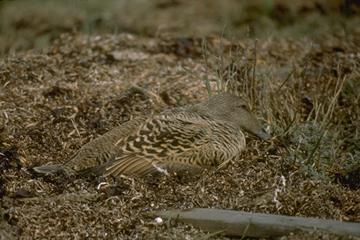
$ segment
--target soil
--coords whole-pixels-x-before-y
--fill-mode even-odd
[[[360,32],[357,26],[341,31],[328,31],[311,36],[299,38],[276,37],[255,39],[251,37],[241,38],[225,38],[219,35],[212,35],[204,38],[172,35],[146,36],[137,33],[91,34],[78,32],[62,34],[54,39],[49,46],[41,49],[32,49],[4,55],[0,61],[0,239],[83,239],[87,238],[118,239],[227,239],[220,234],[211,235],[191,226],[182,224],[175,220],[159,223],[147,215],[149,211],[196,207],[228,209],[360,222],[360,148],[359,144],[360,94]],[[208,97],[206,82],[213,92],[220,80],[237,79],[237,89],[251,104],[258,117],[263,120],[273,137],[268,141],[262,141],[247,135],[247,151],[221,169],[208,170],[196,177],[165,176],[154,179],[107,179],[96,177],[74,178],[61,174],[41,176],[31,171],[31,167],[47,163],[64,163],[83,145],[119,125],[139,115],[155,114],[166,109],[202,101]],[[315,231],[308,233],[300,232],[285,236],[281,239],[359,239],[354,237],[343,237]],[[149,94],[134,90],[134,86],[140,87]]]

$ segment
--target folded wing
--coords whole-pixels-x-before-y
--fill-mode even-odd
[[[153,173],[160,172],[167,173],[168,170],[176,171],[177,168],[186,169],[199,169],[199,165],[204,164],[211,144],[211,132],[206,122],[196,119],[186,119],[172,115],[171,117],[167,116],[157,116],[149,119],[143,123],[135,133],[125,138],[119,140],[115,145],[119,150],[115,160],[109,164],[105,171],[105,176],[118,176],[122,174],[136,176],[142,176]]]

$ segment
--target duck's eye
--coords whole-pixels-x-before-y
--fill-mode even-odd
[[[250,111],[249,107],[245,104],[240,104],[242,105],[237,105],[236,108],[240,109],[240,108],[244,109],[248,111]]]

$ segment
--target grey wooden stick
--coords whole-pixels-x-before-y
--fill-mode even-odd
[[[213,209],[195,208],[188,210],[174,210],[154,212],[150,215],[161,217],[167,219],[176,219],[182,222],[198,227],[204,231],[213,232],[223,231],[224,235],[233,236],[262,237],[270,237],[283,236],[300,230],[309,231],[319,230],[339,235],[345,235],[360,236],[360,223],[318,219],[314,218],[296,217],[270,214],[254,213],[240,211]]]

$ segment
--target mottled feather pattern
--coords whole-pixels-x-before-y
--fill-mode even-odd
[[[77,152],[71,157],[69,161],[64,164],[67,167],[72,169],[76,171],[81,171],[90,168],[102,165],[112,160],[115,156],[114,145],[118,139],[126,136],[132,133],[146,118],[140,117],[124,123],[101,136],[93,140],[86,144]]]
[[[119,176],[119,174],[136,175],[145,175],[143,173],[156,172],[160,169],[156,167],[168,169],[177,165],[184,167],[183,165],[196,166],[209,166],[216,165],[237,155],[245,146],[245,139],[243,135],[239,130],[227,122],[215,121],[207,117],[193,113],[179,112],[181,113],[162,114],[146,120],[135,133],[119,140],[114,146],[120,147],[117,153],[119,156],[110,167],[107,168],[105,175]]]

